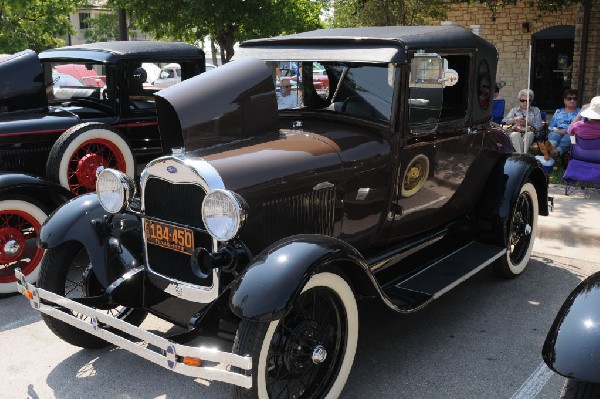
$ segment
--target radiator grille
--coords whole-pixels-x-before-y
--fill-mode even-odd
[[[158,178],[150,177],[146,183],[143,195],[145,215],[161,219],[166,222],[174,222],[202,229],[201,205],[206,193],[200,186],[192,184],[174,184]],[[151,244],[147,244],[147,264],[150,269],[164,276],[180,281],[196,285],[207,286],[212,285],[212,272],[201,275],[196,264],[194,268],[194,258],[188,254],[178,252]],[[195,248],[201,247],[212,250],[212,238],[207,232],[194,231],[194,238]]]
[[[150,178],[146,184],[144,195],[145,214],[166,220],[196,227],[203,228],[201,212],[201,206],[205,196],[205,192],[200,186],[192,184],[175,184],[156,178]]]
[[[263,203],[263,214],[267,216],[263,225],[263,234],[271,241],[295,234],[314,234],[333,235],[334,214],[335,200],[335,188],[333,187],[308,193],[295,195]]]

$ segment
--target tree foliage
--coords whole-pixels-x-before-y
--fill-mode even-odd
[[[417,25],[426,24],[432,19],[441,20],[445,19],[451,3],[479,3],[484,5],[491,11],[493,20],[502,8],[509,5],[515,5],[519,0],[387,0],[330,0],[334,10],[333,17],[329,20],[329,25],[336,27],[369,26],[404,25]],[[565,7],[578,3],[591,3],[595,0],[525,0],[530,7],[542,12],[557,12]]]
[[[429,19],[445,19],[448,9],[447,1],[442,0],[332,0],[334,12],[333,17],[329,24],[335,27],[370,26],[413,25],[419,25],[426,24]]]
[[[87,43],[90,43],[104,41],[113,41],[121,39],[120,38],[118,14],[117,10],[112,11],[99,14],[97,18],[88,18],[83,21],[88,24],[88,28],[84,32],[84,37]],[[128,38],[135,39],[136,35],[136,28],[135,19],[130,15],[127,21]]]
[[[141,30],[152,33],[158,38],[167,38],[193,42],[209,36],[217,42],[222,51],[222,62],[228,62],[233,55],[235,43],[246,39],[292,33],[320,28],[322,24],[319,18],[324,0],[315,1],[307,0],[288,0],[284,2],[279,0],[182,0],[170,2],[162,0],[109,0],[111,7],[122,7],[134,13],[136,17],[136,24]]]
[[[28,48],[38,51],[57,46],[64,45],[65,41],[61,37],[72,32],[69,16],[81,4],[81,0],[0,0],[0,53],[14,53]]]

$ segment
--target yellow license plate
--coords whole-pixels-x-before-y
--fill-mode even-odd
[[[147,243],[187,254],[193,254],[194,248],[194,238],[193,231],[189,229],[151,220],[145,220],[144,226],[145,228],[145,234]]]

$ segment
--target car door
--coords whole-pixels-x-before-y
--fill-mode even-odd
[[[465,179],[481,148],[482,134],[469,128],[468,121],[471,61],[470,54],[446,55],[443,60],[444,71],[452,71],[452,75],[459,78],[450,85],[416,83],[413,75],[408,89],[407,110],[408,122],[405,126],[399,153],[400,162],[396,172],[397,188],[392,195],[393,222],[392,227],[392,239],[420,233],[434,229],[469,211],[462,198]],[[416,73],[413,66],[411,74]]]

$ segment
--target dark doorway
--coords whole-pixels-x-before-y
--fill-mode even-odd
[[[532,38],[532,88],[535,94],[535,103],[541,110],[552,112],[563,107],[562,94],[565,89],[571,87],[571,74],[573,58],[575,27],[571,25],[562,25],[549,28],[534,34]]]

